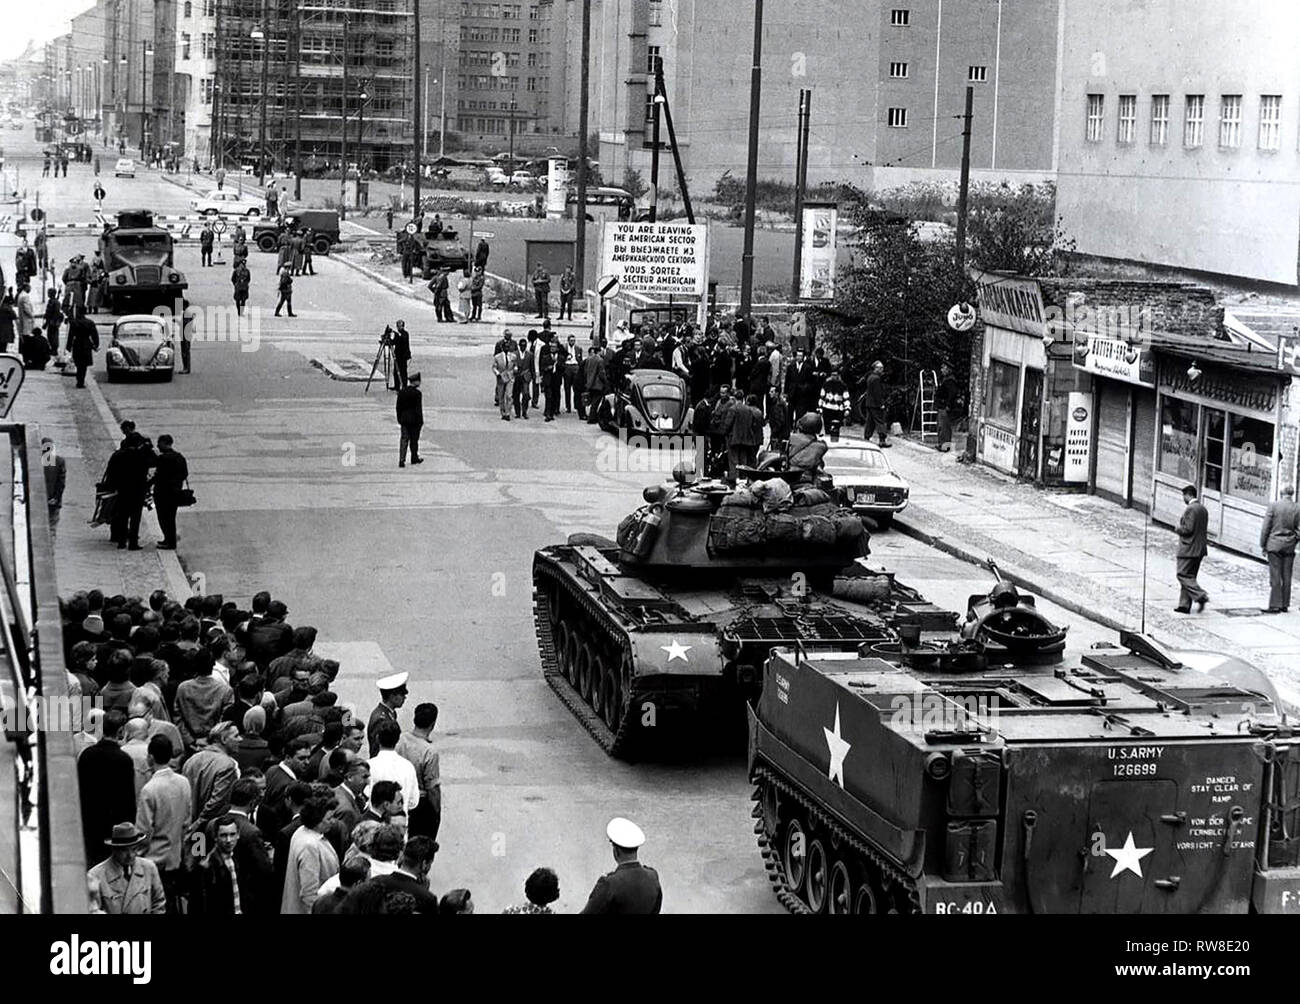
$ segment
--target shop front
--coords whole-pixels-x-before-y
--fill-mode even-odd
[[[977,416],[976,458],[988,466],[1013,476],[1049,484],[1065,484],[1068,399],[1075,382],[1068,343],[1055,342],[1050,335],[1040,287],[1037,280],[972,270],[983,328],[981,364],[981,404]]]
[[[1148,345],[1083,329],[1073,331],[1073,367],[1088,374],[1092,402],[1091,461],[1087,479],[1089,490],[1099,495],[1146,512],[1150,509],[1157,412],[1155,360]]]
[[[1209,513],[1209,538],[1220,545],[1257,556],[1260,525],[1268,504],[1276,498],[1279,484],[1293,484],[1294,444],[1288,450],[1285,423],[1291,378],[1266,365],[1251,369],[1161,353],[1158,362],[1158,439],[1153,480],[1156,520],[1175,526],[1183,510],[1182,490],[1188,483],[1196,487]]]

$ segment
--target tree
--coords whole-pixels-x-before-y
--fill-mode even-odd
[[[639,199],[649,191],[649,186],[645,181],[640,171],[631,167],[625,169],[622,181],[622,187],[632,195],[634,199]]]
[[[1023,275],[1054,275],[1064,267],[1063,253],[1075,250],[1075,241],[1066,234],[1055,215],[1055,184],[1013,186],[1003,184],[979,186],[971,192],[967,231],[967,249],[970,262],[981,269],[1008,271]]]
[[[969,377],[970,336],[953,332],[945,321],[950,306],[969,296],[969,281],[957,272],[953,239],[922,240],[911,221],[872,207],[863,193],[854,191],[844,211],[858,230],[852,245],[853,263],[838,270],[835,314],[823,315],[818,336],[842,359],[842,375],[850,388],[859,388],[877,358],[885,364],[885,379],[892,389],[886,410],[890,420],[908,423],[917,390],[919,370],[934,370],[941,377],[946,368],[961,383]]]

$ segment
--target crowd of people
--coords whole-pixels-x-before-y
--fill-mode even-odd
[[[248,611],[216,594],[177,602],[160,590],[145,598],[77,593],[62,603],[67,682],[74,710],[84,697],[94,699],[83,719],[74,711],[88,892],[92,911],[113,914],[273,915],[278,914],[467,914],[476,910],[470,890],[459,887],[439,897],[428,886],[442,817],[439,755],[432,740],[439,709],[431,702],[416,704],[407,730],[397,720],[408,696],[407,673],[377,680],[379,702],[364,723],[342,704],[333,688],[342,667],[315,653],[316,628],[288,623],[289,608],[264,591],[253,596]],[[644,835],[630,820],[612,819],[607,831],[617,868],[596,882],[583,913],[658,913],[663,899],[656,873],[636,860]],[[555,871],[539,867],[524,883],[524,900],[505,913],[551,913],[561,891]]]
[[[660,369],[679,375],[694,412],[694,434],[709,436],[712,474],[726,473],[734,480],[737,465],[754,462],[758,448],[766,441],[773,450],[784,450],[795,424],[806,415],[815,415],[833,442],[853,410],[850,390],[822,348],[783,350],[769,321],[740,316],[721,321],[714,317],[703,331],[689,323],[657,325],[648,321],[634,334],[620,321],[614,335],[618,348],[611,346],[608,337],[592,334],[586,346],[578,345],[576,336],[559,337],[548,318],[521,338],[507,329],[494,347],[495,402],[503,421],[529,418],[529,409],[543,403],[545,422],[576,410],[580,420],[597,423],[601,402],[634,370]],[[865,388],[868,436],[878,433],[881,445],[889,446],[884,418],[883,364],[876,364]]]

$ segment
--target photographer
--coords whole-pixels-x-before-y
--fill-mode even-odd
[[[401,390],[408,386],[408,362],[411,357],[409,338],[409,333],[405,327],[404,319],[396,321],[396,330],[386,326],[383,338],[391,347],[394,364],[394,389]]]

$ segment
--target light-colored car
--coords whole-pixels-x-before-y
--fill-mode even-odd
[[[841,438],[836,442],[830,442],[823,461],[826,473],[831,476],[838,502],[860,515],[868,517],[882,529],[890,524],[895,514],[906,508],[911,490],[906,481],[894,471],[885,453],[879,446],[866,441]]]
[[[125,176],[135,178],[135,163],[133,159],[129,158],[119,158],[114,165],[114,177],[121,177]]]
[[[159,377],[167,382],[173,380],[175,363],[173,324],[170,319],[151,314],[131,314],[120,317],[115,321],[109,347],[105,355],[107,377],[109,381],[128,375]]]
[[[205,196],[190,200],[191,209],[206,216],[228,216],[255,219],[262,215],[262,208],[260,204],[233,191],[221,189],[208,192]]]

